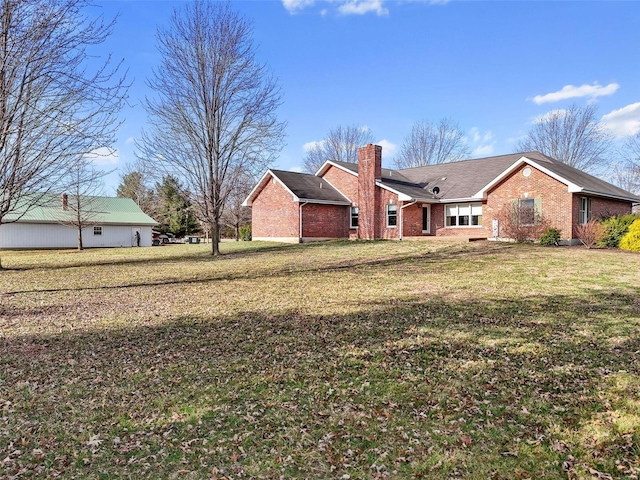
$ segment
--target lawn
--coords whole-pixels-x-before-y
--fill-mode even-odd
[[[506,244],[413,241],[405,242],[338,242],[301,245],[272,245],[264,243],[222,243],[222,258],[209,257],[207,244],[72,252],[0,252],[6,271],[0,272],[0,477],[121,478],[413,478],[518,479],[638,478],[640,471],[640,255],[608,250]]]

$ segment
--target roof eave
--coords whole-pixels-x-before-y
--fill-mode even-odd
[[[331,166],[335,166],[334,167],[353,175],[357,177],[358,173],[351,170],[330,160],[327,160],[320,168],[315,174],[315,175],[320,177],[320,176],[324,175],[329,168]]]
[[[296,197],[297,199],[293,201],[300,203],[306,203],[323,204],[343,206],[350,206],[352,202],[348,201],[340,201],[315,199],[301,198]]]

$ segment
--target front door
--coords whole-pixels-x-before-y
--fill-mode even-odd
[[[430,206],[428,205],[423,205],[422,212],[422,233],[425,234],[430,234]]]

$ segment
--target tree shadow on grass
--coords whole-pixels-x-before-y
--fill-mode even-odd
[[[50,335],[22,335],[3,339],[0,346],[0,407],[2,411],[0,441],[5,470],[10,476],[21,470],[40,474],[132,476],[210,475],[214,467],[220,476],[309,477],[380,477],[471,478],[571,478],[594,471],[609,475],[633,475],[638,463],[637,395],[640,391],[640,306],[636,292],[611,289],[589,291],[587,303],[583,297],[553,295],[471,302],[452,299],[404,299],[395,303],[369,303],[349,315],[269,314],[248,311],[232,317],[182,318],[163,324]],[[45,462],[32,451],[46,449]]]
[[[169,277],[162,280],[134,282],[123,284],[80,287],[76,286],[44,289],[1,291],[5,295],[15,295],[27,293],[47,293],[79,291],[105,290],[176,285],[203,284],[222,281],[247,280],[257,280],[268,278],[341,271],[391,266],[399,268],[416,267],[416,261],[421,268],[430,263],[436,263],[461,258],[478,258],[500,254],[507,254],[514,246],[494,243],[485,245],[479,248],[478,242],[471,248],[455,246],[433,252],[427,249],[423,251],[396,254],[375,259],[365,258],[340,258],[333,260],[329,259],[317,268],[303,263],[294,263],[277,266],[273,268],[257,268],[251,271],[229,272],[212,271],[208,273],[200,273],[197,278],[187,279],[183,278],[173,279]],[[254,254],[290,253],[294,249],[304,249],[306,257],[312,255],[314,248],[321,248],[322,245],[305,244],[299,245],[262,248],[254,250],[227,254],[229,259],[242,257]],[[173,260],[165,258],[150,261],[146,260],[122,261],[110,263],[106,261],[94,264],[105,266],[111,265],[140,264],[166,263]],[[355,242],[334,242],[332,248],[343,249],[355,246]],[[177,257],[173,259],[186,263],[203,261],[201,257]],[[62,268],[76,268],[69,265]]]

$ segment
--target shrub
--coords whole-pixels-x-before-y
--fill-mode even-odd
[[[549,227],[540,238],[539,243],[544,246],[558,246],[561,238],[561,231],[558,229],[553,227]]]
[[[240,226],[239,231],[240,239],[243,241],[251,241],[252,237],[251,227],[250,225]]]
[[[513,202],[502,207],[497,216],[500,227],[500,237],[514,240],[519,243],[526,242],[530,242],[538,240],[549,227],[549,222],[536,210]]]
[[[622,216],[611,216],[601,221],[604,229],[604,234],[602,239],[598,243],[598,245],[613,248],[617,248],[619,245],[622,238],[627,232],[631,224],[636,220],[640,219],[640,215],[629,214]]]
[[[601,240],[604,234],[604,230],[602,225],[598,221],[594,220],[589,220],[588,222],[581,224],[576,227],[576,231],[577,237],[583,244],[588,249],[592,248],[597,242]]]
[[[619,247],[625,250],[637,252],[640,252],[640,219],[633,222],[630,226],[625,236],[621,239]]]

